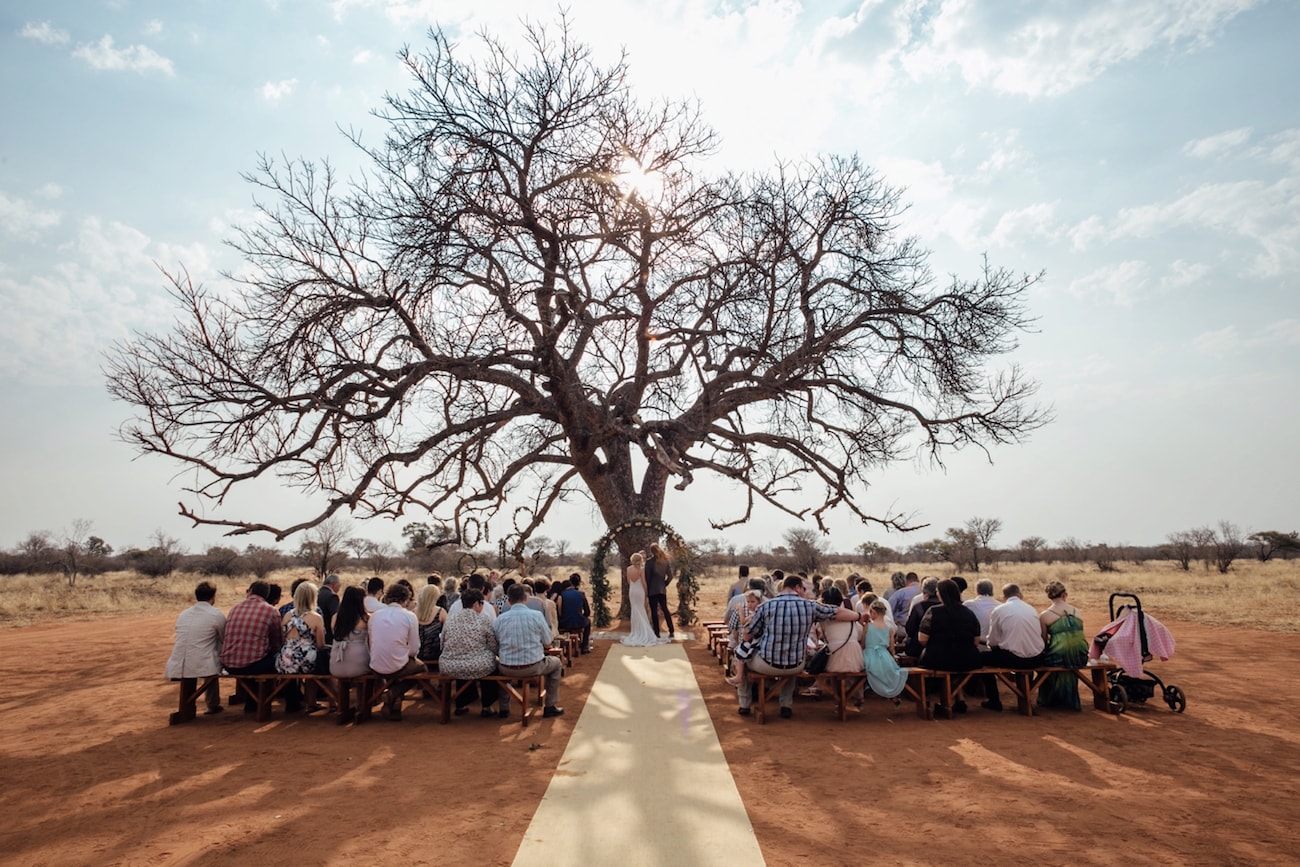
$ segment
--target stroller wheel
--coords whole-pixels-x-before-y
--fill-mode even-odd
[[[1109,691],[1109,701],[1110,711],[1118,715],[1125,713],[1128,705],[1128,697],[1127,692],[1123,686],[1118,684],[1112,684]]]
[[[1184,712],[1186,705],[1186,700],[1183,692],[1178,686],[1169,685],[1164,688],[1164,698],[1170,709],[1178,713]]]

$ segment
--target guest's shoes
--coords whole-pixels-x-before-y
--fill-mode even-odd
[[[781,707],[779,713],[781,718],[786,719],[790,719],[793,715],[792,708],[788,707]]]
[[[454,711],[455,715],[459,716],[463,715],[468,714],[470,710],[470,706],[457,706]]]
[[[544,718],[550,718],[562,716],[565,710],[561,707],[555,706],[548,706],[544,708],[543,715]]]
[[[509,718],[510,714],[510,710],[508,708],[504,708],[497,711],[497,718],[504,719]]]
[[[385,719],[391,721],[402,721],[402,713],[400,707],[393,703],[389,702],[385,702],[382,707],[381,712],[381,716]]]
[[[727,676],[726,681],[729,685],[738,687],[742,684],[743,678],[739,676]]]
[[[324,705],[318,702],[312,702],[305,707],[305,712],[308,714],[316,713],[324,709]]]
[[[493,718],[497,716],[497,711],[492,709],[493,708],[483,707],[479,715],[484,718]]]
[[[748,707],[738,707],[737,713],[742,716],[751,716],[751,709]]]
[[[981,703],[981,707],[987,710],[997,712],[1001,712],[1003,709],[1002,701],[986,700]]]
[[[211,715],[221,713],[224,709],[219,705],[215,706],[208,706],[204,712],[207,715]]]
[[[894,708],[899,708],[902,702],[900,698],[894,697],[892,701]]]

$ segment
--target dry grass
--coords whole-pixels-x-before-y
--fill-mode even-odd
[[[1048,604],[1042,588],[1055,579],[1065,584],[1074,603],[1087,611],[1107,612],[1110,593],[1127,592],[1138,594],[1144,609],[1163,621],[1179,621],[1292,633],[1300,632],[1300,560],[1267,562],[1239,561],[1226,576],[1196,565],[1186,573],[1167,563],[1153,561],[1141,566],[1122,565],[1119,572],[1101,573],[1093,564],[992,564],[976,575],[965,574],[972,590],[976,578],[992,579],[997,596],[1004,583],[1019,583],[1027,601],[1039,608]],[[878,592],[889,585],[889,573],[896,569],[941,577],[952,575],[949,564],[900,564],[873,571],[849,564],[835,564],[825,573],[833,577],[845,577],[855,571],[872,581]],[[715,568],[701,578],[700,613],[709,617],[721,614],[728,589],[737,580],[733,568]]]
[[[993,564],[977,575],[992,580],[996,588],[1011,581],[1022,585],[1027,600],[1036,606],[1047,604],[1041,589],[1050,581],[1060,580],[1069,588],[1073,602],[1088,611],[1105,612],[1111,592],[1138,593],[1145,609],[1162,620],[1190,622],[1292,633],[1300,631],[1300,560],[1263,562],[1241,561],[1226,575],[1196,566],[1187,573],[1161,561],[1140,566],[1124,565],[1118,573],[1102,573],[1090,564]],[[0,579],[0,629],[53,620],[98,620],[128,613],[176,613],[192,603],[193,588],[202,577],[184,572],[155,582],[129,571],[82,578],[77,587],[69,590],[60,575],[16,576]],[[733,567],[715,567],[700,576],[699,614],[709,619],[720,615],[736,572]],[[850,564],[835,564],[826,573],[833,577],[845,577],[855,570],[874,582],[878,590],[888,585],[888,573],[896,569],[946,577],[951,573],[946,564],[899,564],[872,571]],[[209,578],[218,586],[217,606],[227,609],[241,598],[250,579]],[[281,584],[286,592],[294,578],[311,574],[299,568],[274,572],[268,580]],[[386,582],[405,577],[418,587],[424,581],[423,574],[386,573]],[[547,570],[556,577],[574,570],[566,565]],[[362,580],[368,576],[343,574],[344,583]],[[618,600],[616,591],[610,607],[617,611]],[[972,585],[976,576],[965,575]]]

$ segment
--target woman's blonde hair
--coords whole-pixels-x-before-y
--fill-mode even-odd
[[[424,626],[433,620],[438,601],[443,594],[442,588],[437,584],[427,584],[419,589],[417,599],[416,616],[419,623]]]
[[[302,615],[315,611],[318,592],[315,584],[309,581],[303,581],[293,593],[293,598],[295,613]]]
[[[634,552],[629,559],[631,564],[634,565],[639,566],[643,564],[645,558],[641,552]]]

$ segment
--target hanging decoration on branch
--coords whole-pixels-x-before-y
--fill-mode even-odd
[[[694,573],[692,552],[682,537],[668,524],[661,519],[644,516],[635,516],[612,527],[599,539],[594,548],[591,574],[593,621],[597,628],[607,627],[612,619],[607,602],[612,591],[606,572],[605,560],[610,548],[621,533],[636,530],[653,530],[665,538],[665,548],[672,559],[676,578],[678,599],[676,613],[677,622],[683,629],[696,622],[695,607],[698,595],[698,582]]]

